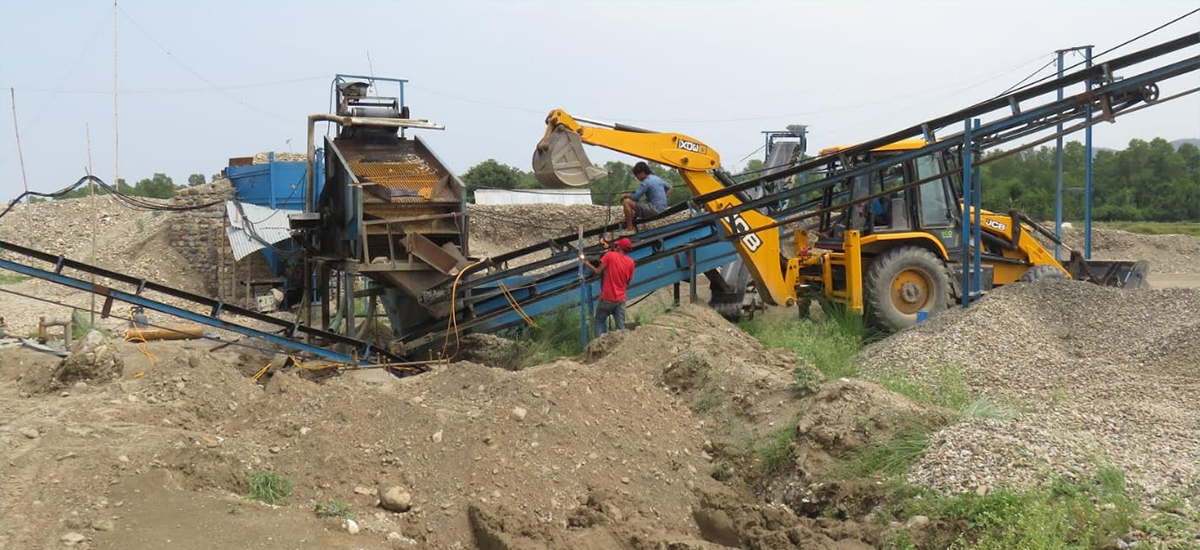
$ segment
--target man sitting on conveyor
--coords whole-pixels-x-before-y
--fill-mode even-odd
[[[640,221],[654,217],[667,208],[667,196],[671,189],[671,185],[661,178],[653,174],[646,162],[638,162],[633,168],[633,174],[641,184],[633,193],[624,195],[623,202],[625,217],[625,231],[632,233],[636,231],[634,224],[635,219]],[[639,201],[643,196],[647,199],[644,203]]]

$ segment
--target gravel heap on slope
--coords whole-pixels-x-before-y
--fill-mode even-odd
[[[959,368],[969,390],[1020,412],[1011,420],[969,420],[936,433],[926,458],[910,473],[913,482],[950,491],[973,490],[981,486],[1020,485],[1038,480],[1045,469],[1067,474],[1073,467],[1087,471],[1108,460],[1125,470],[1131,481],[1150,491],[1195,490],[1198,482],[1194,459],[1200,450],[1200,372],[1200,292],[1190,289],[1123,291],[1068,280],[1005,286],[968,310],[952,310],[864,349],[860,356],[867,371],[897,374],[930,381],[948,366]]]

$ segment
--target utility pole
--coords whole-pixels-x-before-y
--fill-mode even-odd
[[[90,263],[96,266],[96,240],[98,217],[98,211],[96,199],[95,185],[92,179],[93,171],[93,167],[90,140],[90,124],[85,122],[85,132],[86,138],[88,163],[87,167],[88,183],[91,194],[91,202],[93,211],[91,229],[91,250]],[[91,292],[90,321],[90,325],[94,327],[95,323],[96,294]],[[95,274],[91,273],[91,283],[95,285]]]

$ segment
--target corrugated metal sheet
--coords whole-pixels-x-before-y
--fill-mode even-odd
[[[288,218],[288,211],[268,208],[256,205],[234,201],[226,201],[227,234],[235,260],[239,260],[271,244],[278,243],[291,237]]]
[[[590,190],[585,189],[548,189],[526,190],[502,190],[480,189],[475,191],[475,203],[482,205],[552,204],[569,205],[592,205]]]

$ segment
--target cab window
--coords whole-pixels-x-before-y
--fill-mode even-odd
[[[947,226],[951,224],[952,220],[945,178],[938,178],[919,185],[920,209],[921,223],[923,227],[932,227]],[[937,175],[941,171],[936,158],[932,155],[919,157],[916,161],[918,179],[923,179]]]

